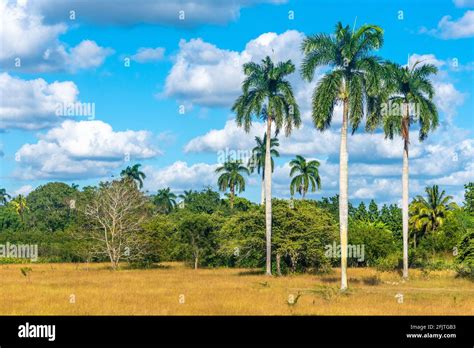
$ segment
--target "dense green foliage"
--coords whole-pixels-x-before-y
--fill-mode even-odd
[[[184,261],[193,267],[252,267],[263,268],[265,264],[265,217],[264,207],[241,197],[234,197],[234,208],[230,207],[229,196],[221,198],[220,194],[208,187],[198,191],[187,191],[181,196],[182,204],[171,204],[166,210],[157,205],[156,196],[143,196],[145,202],[142,208],[144,219],[136,233],[147,247],[138,257],[123,258],[131,262],[132,266],[147,267],[162,261]],[[86,186],[81,190],[62,183],[52,182],[37,188],[24,198],[26,208],[23,212],[23,220],[11,201],[0,206],[0,244],[39,244],[39,261],[59,262],[108,261],[106,256],[91,253],[97,246],[94,241],[83,237],[91,227],[91,223],[84,214],[84,208],[108,186],[104,182],[97,187]],[[311,271],[326,271],[340,262],[337,253],[327,251],[339,245],[338,222],[338,196],[318,200],[292,200],[273,199],[273,219],[272,258],[280,261],[273,264],[275,273],[286,273]],[[353,267],[374,266],[383,270],[394,269],[401,265],[401,209],[394,205],[378,207],[374,200],[367,205],[363,202],[356,206],[350,206],[349,248],[358,247],[358,254],[349,257],[348,262]],[[464,276],[472,276],[474,267],[474,216],[467,203],[461,208],[454,208],[447,199],[444,203],[449,214],[443,216],[443,222],[433,230],[418,235],[416,248],[410,248],[410,267],[451,267]],[[471,193],[472,185],[466,185],[466,197]],[[178,197],[168,190],[162,190],[169,197]],[[412,204],[418,204],[420,196]],[[4,263],[12,259],[0,259]]]

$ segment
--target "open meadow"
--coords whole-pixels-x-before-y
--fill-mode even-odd
[[[370,268],[350,268],[348,273],[349,279],[349,290],[343,293],[339,292],[340,276],[338,268],[330,274],[319,275],[303,274],[278,277],[267,277],[255,270],[222,268],[193,270],[180,263],[166,263],[159,268],[144,270],[123,269],[111,272],[108,264],[33,264],[25,272],[25,265],[0,265],[0,311],[0,315],[474,315],[474,282],[456,277],[453,271],[427,271],[412,270],[408,281],[402,282],[398,272],[380,272]]]

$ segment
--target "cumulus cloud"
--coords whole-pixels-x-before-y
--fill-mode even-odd
[[[206,186],[215,186],[216,178],[215,169],[217,168],[217,164],[198,163],[191,165],[183,161],[177,161],[165,167],[157,168],[150,166],[146,166],[142,169],[147,176],[147,179],[144,183],[146,189],[152,192],[162,188],[169,187],[175,191],[181,191],[191,189],[199,190]]]
[[[131,4],[130,0],[71,0],[67,1],[59,0],[48,0],[44,1],[34,1],[30,6],[36,11],[44,15],[47,21],[52,22],[63,21],[72,9],[78,14],[78,20],[100,25],[120,25],[153,24],[188,27],[193,27],[203,24],[223,24],[238,18],[241,8],[252,6],[259,3],[272,3],[276,4],[286,2],[282,0],[235,0],[231,1],[213,0],[177,0],[173,1],[163,0],[154,1],[144,0],[134,0]],[[184,19],[180,19],[180,15],[184,15]]]
[[[138,49],[137,53],[134,54],[131,58],[135,61],[140,63],[144,63],[148,62],[161,60],[164,58],[165,48],[161,47],[153,48],[149,48],[143,47]]]
[[[22,179],[75,179],[99,177],[109,174],[111,170],[115,169],[124,164],[125,161],[152,158],[160,154],[160,151],[153,146],[150,131],[114,131],[110,125],[101,121],[84,121],[76,122],[67,120],[59,126],[51,129],[45,134],[40,134],[38,143],[31,144],[25,144],[15,153],[20,167],[15,174]]]
[[[0,73],[0,93],[2,101],[0,105],[0,130],[14,128],[32,130],[49,127],[59,122],[61,118],[56,115],[56,111],[59,105],[65,105],[77,102],[79,92],[77,86],[71,81],[49,83],[40,78],[32,80],[24,80],[12,76],[7,73]]]
[[[251,130],[250,134],[245,133],[245,131],[237,126],[234,120],[228,120],[223,129],[213,129],[201,136],[194,138],[187,143],[184,148],[184,152],[215,152],[223,150],[230,147],[235,150],[238,149],[248,149],[254,146],[254,140],[255,136],[262,137],[265,131],[263,123],[255,123]]]
[[[301,60],[300,45],[304,35],[296,30],[289,30],[279,35],[275,33],[264,33],[255,39],[248,42],[244,50],[240,52],[222,49],[201,39],[181,40],[179,44],[179,51],[175,58],[175,62],[166,80],[164,92],[164,96],[177,98],[180,102],[188,102],[206,106],[230,106],[241,91],[241,83],[244,78],[242,65],[250,61],[258,62],[266,56],[271,56],[273,60],[278,61],[291,59],[297,66]],[[292,79],[299,80],[295,73]]]
[[[474,36],[474,10],[467,10],[461,18],[455,19],[448,15],[442,17],[438,23],[437,28],[431,29],[422,28],[421,31],[422,33],[426,33],[437,36],[443,39],[454,39],[469,38]],[[466,1],[457,1],[462,7],[470,5],[470,1],[464,0]]]
[[[29,2],[23,1],[14,2],[12,1],[0,0],[0,17],[2,21],[2,26],[0,30],[0,39],[2,46],[0,53],[0,66],[7,70],[19,70],[33,72],[70,71],[74,72],[81,69],[94,68],[101,65],[107,56],[113,53],[113,49],[100,47],[95,41],[85,40],[73,47],[68,47],[63,43],[59,41],[58,37],[69,29],[65,23],[45,24],[42,15],[31,10]]]

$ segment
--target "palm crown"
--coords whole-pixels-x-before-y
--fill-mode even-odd
[[[425,190],[427,196],[426,200],[423,196],[417,196],[411,206],[411,214],[410,223],[415,229],[424,233],[436,230],[439,227],[444,223],[445,219],[449,216],[450,212],[454,207],[454,203],[451,202],[453,198],[452,196],[446,195],[444,189],[440,192],[437,185],[433,185],[432,187],[427,187]]]
[[[124,178],[130,179],[135,181],[138,184],[139,188],[143,188],[143,181],[146,177],[146,176],[143,172],[139,170],[141,164],[136,164],[131,167],[129,166],[125,169],[121,171],[120,175]]]
[[[295,67],[291,60],[274,64],[268,55],[260,64],[252,62],[244,64],[243,68],[246,78],[242,85],[243,94],[237,99],[232,108],[232,111],[236,112],[236,121],[239,126],[243,126],[245,131],[249,132],[252,122],[252,115],[258,115],[265,119],[274,122],[277,130],[279,130],[284,127],[287,135],[289,134],[294,126],[298,127],[301,123],[299,108],[294,97],[293,90],[290,83],[284,78],[295,71]]]
[[[386,95],[381,99],[388,103],[388,108],[385,113],[380,110],[376,113],[371,114],[368,121],[368,128],[374,129],[380,122],[383,116],[383,126],[386,137],[393,139],[394,135],[401,135],[403,139],[408,141],[409,137],[409,129],[410,125],[417,121],[419,125],[419,139],[424,140],[430,131],[434,130],[438,125],[438,115],[436,107],[432,99],[434,95],[434,89],[429,77],[437,73],[437,68],[433,65],[429,64],[421,65],[421,61],[417,61],[412,67],[402,67],[394,63],[385,63],[384,79],[386,82],[385,88],[381,90]],[[394,109],[392,106],[398,106]]]
[[[173,193],[169,187],[167,188],[161,189],[157,191],[157,193],[154,198],[154,203],[162,212],[167,213],[171,212],[176,206],[176,202],[177,196]]]
[[[380,48],[383,43],[383,31],[380,27],[373,25],[364,25],[354,32],[350,30],[349,26],[343,27],[340,21],[336,26],[334,36],[322,33],[307,37],[303,42],[302,49],[305,56],[302,63],[301,74],[306,80],[311,81],[316,68],[328,65],[332,67],[332,71],[325,75],[318,84],[313,94],[312,101],[312,113],[313,121],[317,129],[322,130],[330,127],[334,108],[338,101],[347,100],[349,107],[349,119],[353,132],[357,129],[366,111],[371,99],[375,98],[377,90],[377,82],[378,76],[381,72],[380,63],[380,58],[371,55],[371,51]]]
[[[234,161],[229,160],[215,170],[216,174],[220,174],[218,178],[218,186],[221,191],[225,191],[230,190],[230,205],[233,209],[233,204],[235,191],[240,192],[245,191],[245,180],[242,174],[250,175],[250,173],[247,167],[243,165],[241,161],[234,160]]]
[[[266,145],[266,141],[267,135],[265,132],[263,139],[257,136],[255,137],[256,145],[252,150],[252,156],[248,163],[249,169],[252,172],[256,170],[258,174],[262,173],[262,178],[264,175],[265,161]],[[270,139],[270,149],[271,159],[272,173],[274,170],[274,157],[278,157],[280,156],[279,152],[275,148],[279,146],[278,138],[274,137]]]
[[[6,201],[12,197],[7,193],[5,188],[1,188],[0,191],[0,204],[5,204],[8,202]]]
[[[318,161],[314,160],[307,162],[305,158],[297,154],[296,158],[290,161],[291,172],[290,170],[290,177],[294,177],[293,178],[290,184],[290,190],[292,197],[296,191],[304,198],[311,185],[311,191],[315,193],[316,187],[319,189],[321,188],[321,181],[318,169],[320,164]],[[293,175],[298,174],[295,176]]]

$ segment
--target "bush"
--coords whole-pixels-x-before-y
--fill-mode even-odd
[[[467,277],[474,279],[474,229],[468,229],[467,233],[463,237],[459,243],[457,249],[458,254],[456,258],[456,268],[459,275]]]
[[[393,253],[383,258],[378,259],[375,264],[376,265],[376,269],[382,271],[392,271],[400,267],[401,260],[401,256],[400,253]]]
[[[349,231],[349,244],[364,247],[364,259],[360,260],[357,258],[348,258],[348,264],[354,266],[359,266],[376,265],[389,255],[395,252],[396,248],[395,241],[391,232],[384,223],[356,220],[350,222]]]

